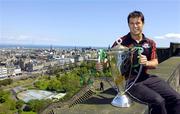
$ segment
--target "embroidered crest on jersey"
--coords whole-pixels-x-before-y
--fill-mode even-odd
[[[141,46],[144,48],[150,48],[150,47],[148,43],[145,43]]]

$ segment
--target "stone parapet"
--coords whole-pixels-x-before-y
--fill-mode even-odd
[[[172,57],[170,58],[158,65],[159,66],[155,69],[149,70],[148,74],[149,73],[153,75],[156,75],[165,80],[170,84],[172,88],[173,88],[177,91],[179,91],[180,85],[180,57]]]

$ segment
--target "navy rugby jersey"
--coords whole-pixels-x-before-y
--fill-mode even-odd
[[[113,43],[112,48],[119,44],[120,44],[129,48],[136,46],[139,47],[143,47],[144,52],[143,50],[142,55],[145,55],[146,56],[148,61],[154,59],[158,58],[157,57],[156,50],[156,45],[154,41],[148,38],[147,39],[143,33],[143,37],[142,39],[138,44],[133,38],[132,40],[131,36],[129,32],[128,34],[120,38],[116,41]],[[144,66],[143,65],[143,69],[141,75],[138,80],[141,81],[145,79],[146,79],[146,77],[142,75],[146,75],[147,73],[148,67]],[[133,65],[136,64],[138,64],[138,53],[134,53],[133,56]],[[137,75],[139,70],[139,67],[135,68],[133,68],[131,74],[132,75],[134,75],[134,79]],[[132,76],[131,77],[132,79]]]

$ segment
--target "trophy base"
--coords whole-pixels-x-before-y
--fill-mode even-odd
[[[125,95],[118,95],[120,94],[116,95],[116,96],[111,103],[113,106],[120,107],[130,107],[131,103],[132,105],[132,100],[131,100]]]

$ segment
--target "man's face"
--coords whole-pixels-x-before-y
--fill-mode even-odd
[[[140,17],[136,17],[134,18],[130,18],[129,21],[128,25],[129,25],[130,30],[131,34],[136,36],[141,34],[142,32],[143,27],[144,23],[142,22]]]

